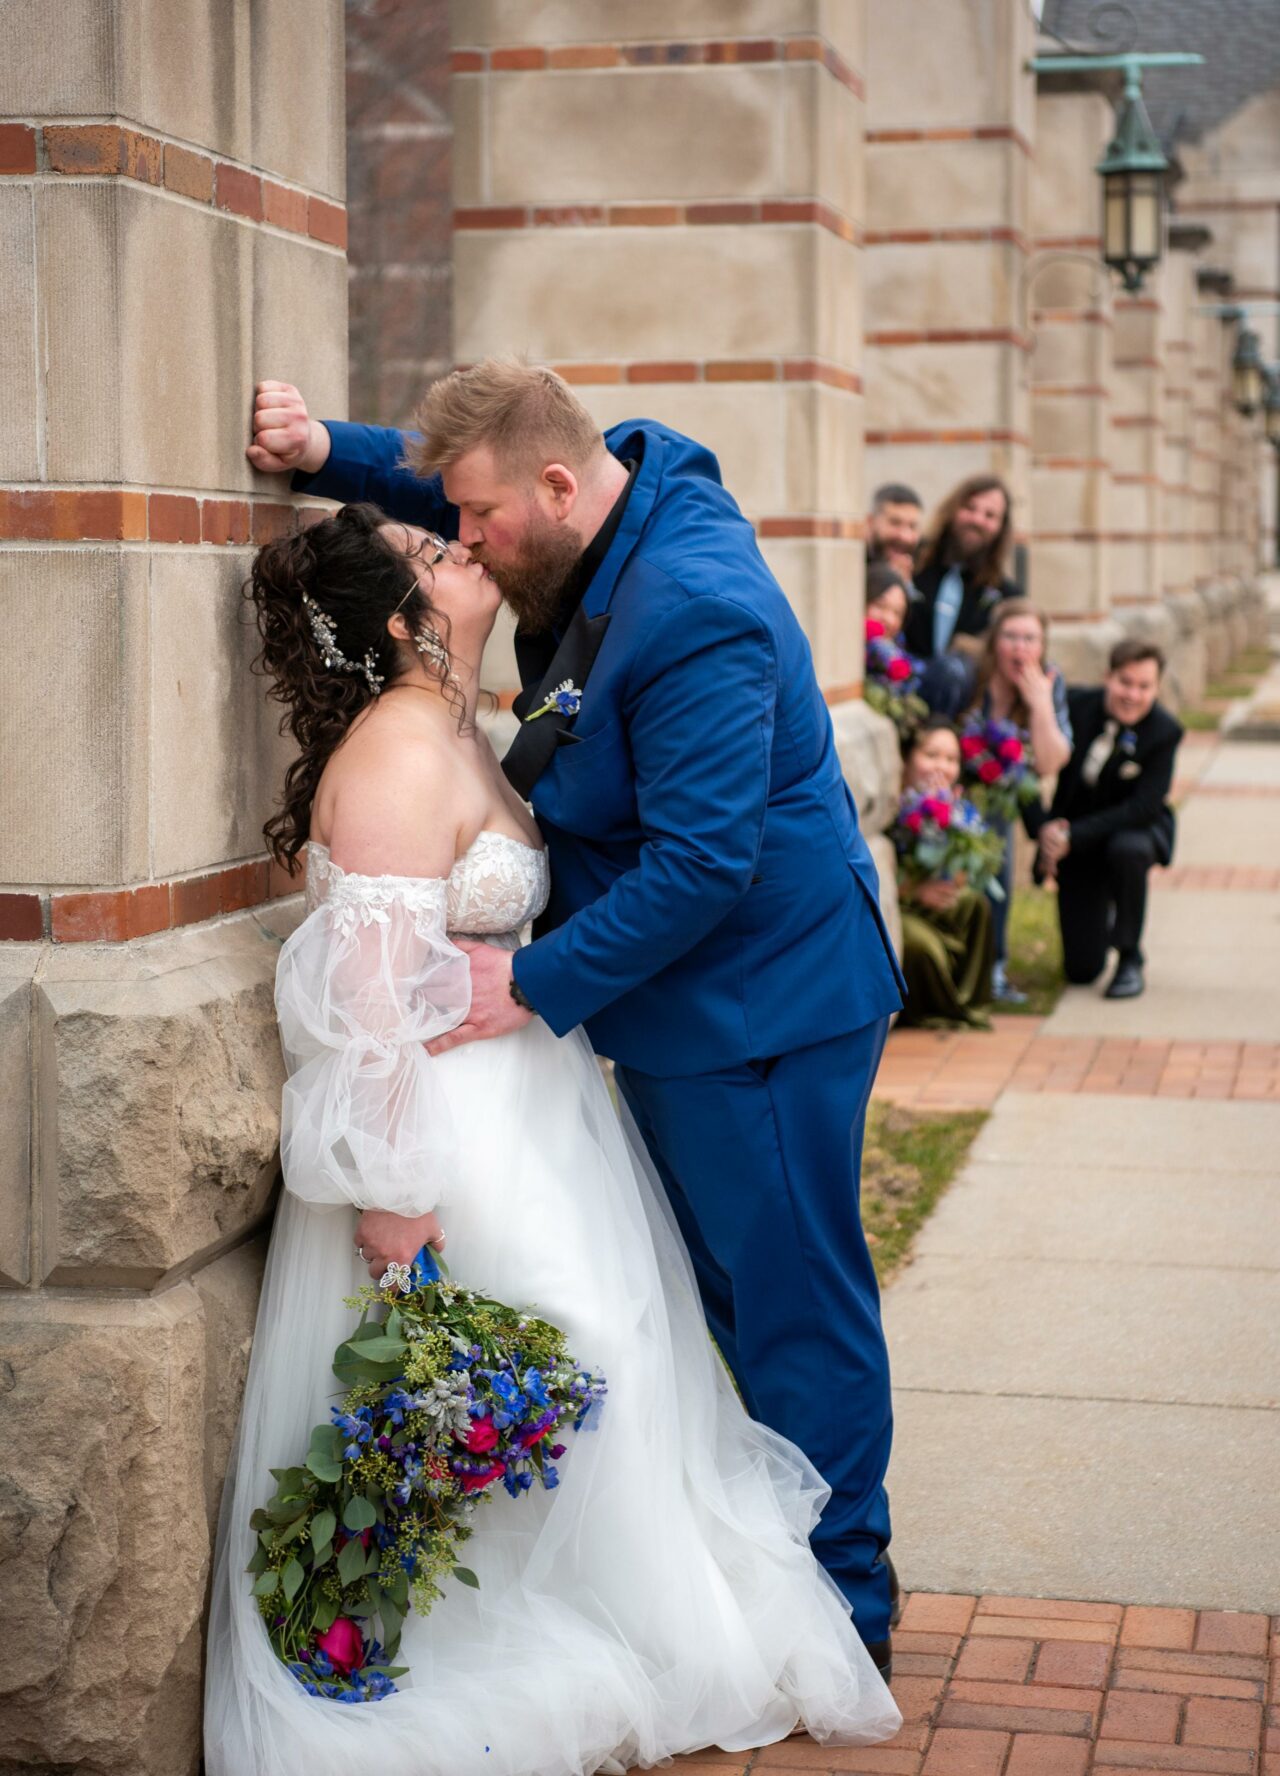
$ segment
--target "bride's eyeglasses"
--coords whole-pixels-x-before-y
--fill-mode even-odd
[[[424,532],[424,540],[419,549],[410,552],[409,558],[418,559],[422,554],[423,549],[429,549],[432,553],[426,558],[425,565],[429,568],[433,568],[441,561],[450,557],[450,544],[438,534],[428,530]],[[417,589],[416,582],[406,593],[395,609],[397,613]]]

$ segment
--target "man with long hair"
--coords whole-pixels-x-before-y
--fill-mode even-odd
[[[1020,589],[1005,571],[1012,538],[1011,499],[1005,483],[995,474],[985,473],[967,477],[941,502],[925,534],[914,579],[917,596],[909,612],[901,641],[908,651],[928,661],[921,689],[931,709],[954,717],[972,699],[977,639],[984,631],[993,609],[1004,598],[1018,595]]]

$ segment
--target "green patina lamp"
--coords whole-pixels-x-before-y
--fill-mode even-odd
[[[1232,360],[1232,398],[1238,412],[1245,417],[1253,415],[1263,403],[1266,372],[1261,354],[1258,334],[1252,329],[1241,327]]]
[[[1103,181],[1103,225],[1102,256],[1106,264],[1119,273],[1126,291],[1140,291],[1146,273],[1160,260],[1163,242],[1165,178],[1170,166],[1154,130],[1141,95],[1141,70],[1132,64],[1125,68],[1125,87],[1115,134],[1096,168]]]
[[[1265,389],[1263,403],[1265,434],[1268,440],[1280,455],[1280,364],[1272,367],[1265,373]]]

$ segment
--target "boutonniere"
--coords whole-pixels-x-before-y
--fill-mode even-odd
[[[1118,743],[1119,749],[1122,753],[1131,756],[1137,751],[1137,734],[1132,728],[1126,728],[1120,734]]]
[[[575,686],[572,680],[565,680],[542,705],[532,711],[523,719],[527,722],[532,721],[547,713],[552,712],[568,717],[576,716],[580,708],[583,694],[581,689]]]
[[[1002,589],[998,586],[988,585],[980,595],[979,604],[979,609],[989,609],[1001,601],[1003,597]]]

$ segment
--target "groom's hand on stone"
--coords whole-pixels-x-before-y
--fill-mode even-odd
[[[281,381],[264,381],[256,385],[252,424],[253,440],[246,450],[246,456],[256,470],[265,473],[317,472],[327,460],[331,446],[329,433],[323,423],[310,419],[304,399],[296,387]]]
[[[465,1022],[427,1045],[429,1054],[438,1055],[463,1044],[508,1034],[528,1024],[534,1014],[517,1004],[510,993],[513,976],[512,952],[481,943],[462,940],[456,946],[469,955],[471,970],[471,1005]]]

